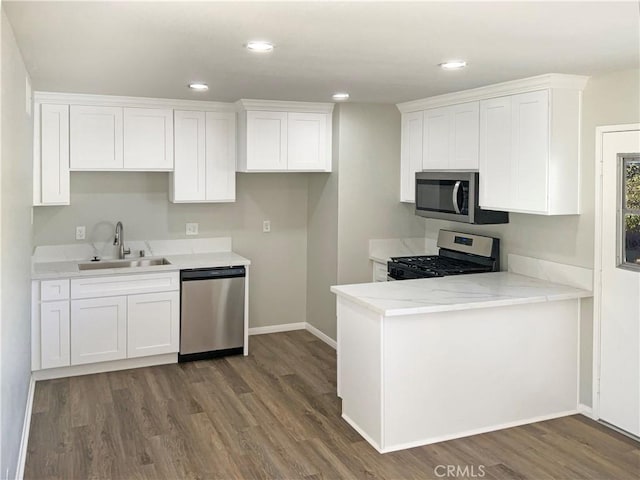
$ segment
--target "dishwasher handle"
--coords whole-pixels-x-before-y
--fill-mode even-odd
[[[229,278],[244,277],[246,276],[245,267],[241,266],[236,267],[229,267],[213,268],[197,269],[181,270],[180,275],[181,281],[185,281],[208,280]]]

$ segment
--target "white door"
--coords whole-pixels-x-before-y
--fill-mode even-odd
[[[110,170],[123,168],[123,109],[119,107],[93,106],[81,106],[71,105],[70,110],[70,167],[74,170]]]
[[[124,108],[124,168],[131,170],[172,170],[174,166],[173,135],[173,109]]]
[[[413,112],[402,114],[401,139],[401,201],[406,202],[415,203],[415,173],[422,170],[423,146],[423,119],[424,115],[423,111]]]
[[[599,415],[601,419],[636,436],[640,436],[640,130],[604,133],[602,144],[601,280],[600,321],[600,350]]]
[[[448,169],[450,161],[451,111],[451,107],[441,107],[424,111],[423,130],[423,159],[422,170],[435,169]]]
[[[448,169],[478,170],[479,142],[479,102],[470,102],[463,104],[450,106],[451,112],[450,162]]]
[[[175,111],[175,167],[173,175],[172,196],[172,202],[187,202],[204,201],[206,196],[205,157],[205,113],[196,111]]]
[[[480,102],[480,134],[479,179],[480,183],[479,202],[481,207],[489,209],[511,209],[511,200],[512,134],[511,97],[507,96],[483,101]]]
[[[236,114],[232,112],[206,112],[206,121],[205,188],[207,201],[235,201],[236,173]]]
[[[69,204],[70,200],[69,146],[69,105],[51,105],[41,104],[40,146],[41,174],[41,204]]]
[[[114,360],[126,358],[127,352],[126,340],[127,336],[126,320],[127,310],[127,296],[122,296],[77,300],[71,301],[71,364],[74,365]]]
[[[316,113],[288,113],[287,130],[288,144],[287,148],[288,170],[311,171],[325,171],[329,169],[328,161],[329,157],[328,153],[327,136],[327,120],[328,114]]]
[[[513,185],[511,209],[530,212],[547,212],[547,202],[549,150],[549,94],[547,90],[539,91],[511,96],[512,132],[512,179]]]
[[[68,366],[70,365],[70,326],[69,301],[48,302],[43,302],[40,307],[41,349],[41,363],[43,369]]]
[[[247,111],[247,163],[246,167],[248,171],[260,171],[287,170],[287,112]]]
[[[178,291],[135,295],[128,296],[127,319],[127,354],[128,358],[138,357],[178,352],[179,348],[180,312],[180,295]]]

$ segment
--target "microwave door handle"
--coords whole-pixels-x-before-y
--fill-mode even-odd
[[[455,185],[453,190],[452,197],[454,208],[456,213],[459,214],[461,213],[460,208],[458,202],[458,195],[459,189],[461,185],[461,181],[456,181]]]

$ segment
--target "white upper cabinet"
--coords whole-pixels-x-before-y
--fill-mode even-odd
[[[400,104],[398,108],[402,112],[401,197],[403,201],[410,199],[409,172],[415,172],[416,115],[423,112],[423,154],[422,169],[479,170],[479,202],[481,208],[544,215],[568,215],[580,213],[580,178],[579,159],[581,93],[589,78],[570,75],[548,74]]]
[[[235,202],[236,188],[236,150],[237,146],[236,133],[236,112],[206,112],[206,134],[205,176],[206,200],[213,202]]]
[[[215,112],[175,111],[175,168],[171,181],[171,201],[175,203],[202,202],[235,202],[236,144],[236,117],[234,112]]]
[[[281,171],[287,169],[287,112],[250,111],[246,113],[247,137],[247,151],[246,166],[247,170],[262,171]]]
[[[450,116],[451,121],[450,134],[450,160],[448,168],[453,169],[474,170],[478,169],[479,159],[479,102],[471,102],[452,106]]]
[[[124,108],[124,168],[130,170],[166,170],[173,170],[174,158],[173,109],[145,108]]]
[[[479,108],[479,102],[470,102],[468,103],[432,109],[424,111],[423,157],[422,170],[437,169],[453,170],[462,169],[474,170],[478,168]]]
[[[40,109],[39,136],[36,128],[35,136],[36,140],[34,171],[34,205],[64,205],[70,203],[69,141],[69,105],[57,105],[41,104]]]
[[[327,115],[319,113],[287,113],[287,131],[288,140],[287,145],[288,149],[287,154],[288,164],[287,166],[289,170],[307,171],[326,171],[328,154],[327,153]]]
[[[502,205],[509,201],[511,197],[512,186],[510,182],[512,158],[512,132],[511,97],[501,97],[499,98],[482,101],[480,110],[481,120],[480,135],[482,139],[480,147],[480,163],[479,168],[482,173],[479,177],[479,204],[488,208],[493,205]]]
[[[402,114],[401,141],[401,196],[400,200],[403,202],[415,203],[415,173],[422,170],[423,150],[423,111],[413,112]]]
[[[118,170],[123,168],[123,111],[122,107],[100,106],[89,106],[71,105],[70,110],[70,149],[71,153],[70,166],[72,170]]]
[[[242,100],[237,103],[241,110],[239,116],[239,153],[238,170],[244,172],[331,172],[331,146],[332,104],[251,100]]]
[[[450,157],[451,112],[449,107],[442,107],[444,108],[431,109],[424,112],[423,129],[423,155],[422,170],[435,169],[449,169]]]
[[[172,177],[172,190],[171,201],[176,202],[192,202],[205,201],[206,196],[205,183],[205,113],[194,111],[174,111],[175,129],[175,168]]]

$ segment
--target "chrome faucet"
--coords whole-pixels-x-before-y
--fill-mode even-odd
[[[114,242],[113,245],[119,246],[118,253],[118,259],[124,259],[126,255],[131,253],[131,248],[125,249],[124,244],[124,228],[122,222],[118,221],[116,225]]]

